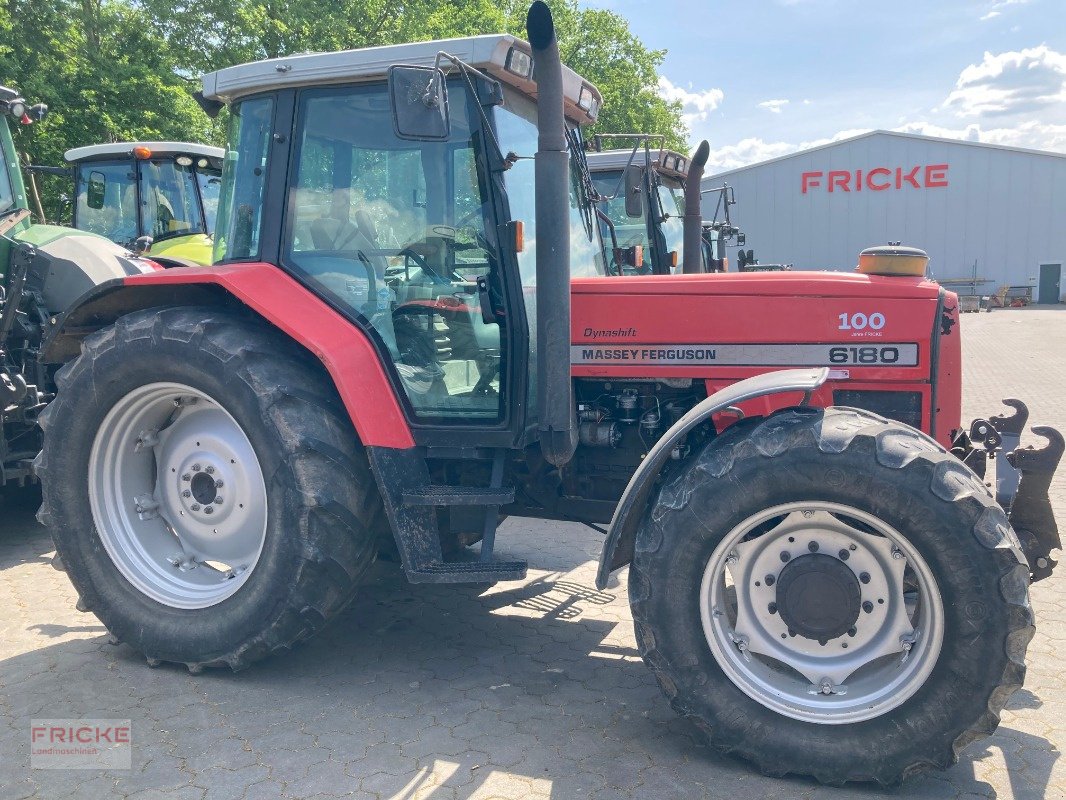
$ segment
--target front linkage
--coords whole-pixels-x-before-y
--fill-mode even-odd
[[[1050,576],[1057,563],[1050,555],[1053,550],[1061,549],[1061,540],[1049,496],[1051,480],[1066,448],[1063,435],[1054,428],[1043,426],[1033,426],[1032,432],[1048,440],[1048,444],[1040,449],[1033,446],[1020,447],[1020,437],[1029,416],[1028,408],[1021,400],[1010,398],[1002,402],[1014,410],[1014,414],[974,420],[968,433],[959,434],[952,450],[984,480],[988,461],[995,460],[996,500],[1008,514],[1010,524],[1018,536],[1030,566],[1031,580],[1035,582]]]

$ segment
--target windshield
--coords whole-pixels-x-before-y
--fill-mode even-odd
[[[214,262],[237,259],[253,259],[259,256],[263,194],[266,178],[267,153],[271,134],[274,101],[272,97],[257,97],[231,106],[229,127],[222,182],[218,205],[218,218],[222,222],[215,232]]]
[[[140,195],[143,231],[157,242],[170,237],[204,232],[204,228],[195,177],[191,166],[182,166],[171,158],[139,161]]]
[[[127,160],[95,161],[81,163],[77,166],[76,199],[74,226],[79,229],[99,234],[123,246],[130,246],[138,236],[137,192],[133,165]]]
[[[207,233],[213,233],[215,228],[221,184],[221,171],[208,168],[197,168],[196,175],[203,207],[203,212]]]
[[[658,191],[659,207],[655,213],[662,213],[661,231],[665,240],[666,254],[676,251],[678,270],[683,262],[683,241],[684,191],[682,183],[676,178],[659,175]],[[671,263],[667,259],[664,263]]]
[[[536,104],[508,88],[505,92],[505,105],[494,109],[495,126],[502,153],[516,153],[520,158],[504,175],[512,219],[524,221],[525,249],[517,255],[523,286],[535,286],[536,231],[535,226],[534,165],[533,157],[537,149]],[[597,226],[588,227],[581,209],[589,204],[580,187],[578,170],[571,158],[570,233],[570,246],[571,276],[576,277],[605,275],[602,241]]]

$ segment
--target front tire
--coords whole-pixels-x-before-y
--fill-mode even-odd
[[[638,533],[628,583],[639,649],[676,711],[693,720],[714,746],[752,761],[766,774],[808,774],[823,782],[872,781],[890,786],[923,769],[948,767],[969,742],[994,732],[1003,704],[1024,681],[1024,654],[1034,628],[1028,601],[1028,569],[1005,516],[979,479],[927,435],[857,409],[790,409],[763,420],[740,423],[707,446],[664,485]]]
[[[312,356],[264,324],[215,309],[174,308],[133,313],[85,339],[80,356],[59,371],[57,396],[40,417],[45,439],[38,467],[44,494],[40,518],[49,525],[57,550],[84,605],[98,616],[113,636],[143,652],[150,662],[181,662],[194,672],[206,666],[242,667],[315,633],[350,602],[363,572],[374,558],[376,533],[387,525],[368,463],[331,381]]]

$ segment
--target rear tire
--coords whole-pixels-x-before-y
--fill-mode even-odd
[[[44,494],[40,517],[50,528],[58,552],[84,605],[96,614],[114,636],[144,653],[150,662],[184,662],[191,670],[226,665],[236,670],[302,640],[320,629],[352,600],[361,575],[374,559],[376,534],[388,526],[367,459],[329,377],[309,353],[264,324],[215,309],[173,308],[133,313],[85,339],[80,356],[59,370],[57,396],[40,417],[45,440],[38,464]],[[216,520],[243,498],[253,500],[242,513],[259,511],[261,544],[236,589],[196,595],[186,602],[179,567],[163,558],[168,524],[175,532],[174,550],[198,553],[190,562],[198,581],[225,577],[226,559],[212,556],[212,541],[188,545],[194,532],[185,511],[172,511],[183,486],[213,492],[196,481],[167,488],[159,478],[154,495],[166,495],[158,521],[138,522],[131,492],[102,493],[89,480],[123,486],[119,463],[149,464],[153,476],[169,472],[157,447],[136,457],[128,444],[142,433],[123,430],[120,410],[152,387],[185,387],[204,404],[227,415],[232,423],[226,430],[236,446],[251,447],[252,464],[219,492]],[[180,424],[187,409],[182,408],[159,426],[159,438]],[[94,455],[94,446],[111,448],[108,459]],[[223,456],[214,478],[232,464]],[[253,507],[265,497],[265,511]],[[259,493],[250,489],[258,477]]]
[[[833,408],[788,410],[759,421],[743,422],[713,441],[665,483],[639,530],[628,582],[639,649],[675,710],[695,723],[714,747],[754,762],[766,775],[804,774],[831,785],[860,780],[895,785],[911,774],[956,763],[960,749],[995,730],[1004,704],[1025,679],[1024,653],[1034,630],[1028,595],[1028,567],[1002,510],[973,473],[925,434],[861,410]],[[864,541],[892,558],[868,558],[870,564],[906,564],[913,578],[897,578],[905,627],[929,626],[908,655],[888,652],[852,669],[852,697],[883,678],[881,699],[843,711],[821,706],[814,671],[861,646],[864,625],[877,620],[881,609],[866,610],[866,598],[879,575],[858,577]],[[789,522],[803,530],[803,518],[826,513],[821,544],[849,536],[860,543],[852,558],[813,545],[814,533],[780,539],[756,562],[760,542],[787,530],[785,512],[807,504],[826,510],[804,512]],[[836,612],[837,602],[814,604],[782,587],[811,579],[808,588],[836,581],[837,597],[856,604],[857,623]],[[706,590],[716,557],[736,576],[751,562],[753,571],[733,586],[733,606]],[[750,600],[750,609],[765,610],[761,629],[740,620],[738,609]],[[896,627],[870,634],[903,646]],[[783,514],[753,529],[743,525],[777,509]],[[845,710],[847,691],[837,697],[831,680],[824,694]],[[712,635],[718,625],[735,626],[731,639]],[[823,615],[795,622],[805,607]],[[746,630],[768,630],[766,638],[740,636]],[[890,577],[886,579],[888,607],[894,602]],[[802,663],[803,653],[810,654],[817,666]],[[777,656],[797,652],[794,664]],[[841,508],[853,509],[851,518],[837,513]],[[757,648],[779,654],[767,659]],[[713,596],[719,604],[700,608]]]

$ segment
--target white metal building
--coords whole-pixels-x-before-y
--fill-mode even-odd
[[[927,250],[931,258],[929,273],[962,294],[972,293],[969,285],[976,273],[978,294],[991,294],[1004,285],[1031,288],[1033,302],[1060,302],[1066,289],[1066,154],[875,130],[858,136],[705,178],[704,190],[727,183],[735,189],[736,205],[731,208],[733,222],[746,234],[747,244],[761,263],[792,263],[796,269],[853,269],[862,248],[897,241]]]

